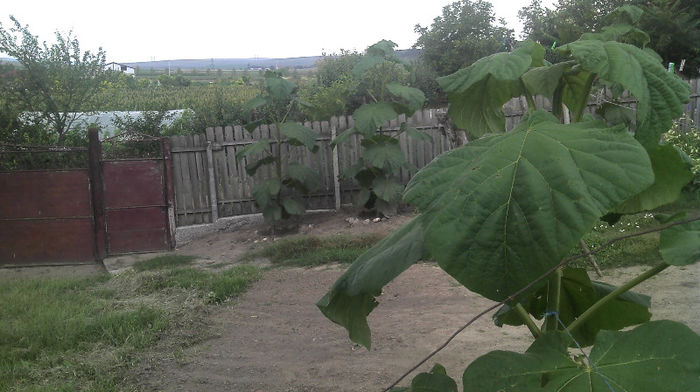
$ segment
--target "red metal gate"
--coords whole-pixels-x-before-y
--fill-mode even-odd
[[[106,242],[106,252],[111,255],[129,253],[165,250],[171,249],[169,229],[166,178],[162,159],[152,159],[150,160],[122,160],[102,161],[102,168],[104,187],[104,199]]]
[[[169,144],[166,138],[160,141],[161,153],[158,158],[111,160],[101,160],[101,146],[96,129],[91,129],[89,135],[88,162],[81,161],[88,169],[14,171],[0,172],[0,266],[11,265],[84,263],[99,261],[108,255],[166,250],[174,248],[174,213]],[[24,148],[19,153],[31,153]],[[85,152],[85,147],[73,150]],[[37,151],[54,151],[50,148]],[[158,138],[149,141],[159,143]]]
[[[71,170],[18,171],[0,173],[0,265],[16,264],[20,265],[50,262],[55,264],[94,261],[93,220],[88,173],[85,169]]]

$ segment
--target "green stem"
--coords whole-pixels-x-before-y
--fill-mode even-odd
[[[516,313],[520,316],[522,320],[528,328],[535,339],[539,338],[541,331],[529,314],[519,302],[515,306]]]
[[[642,282],[654,276],[670,266],[670,264],[662,263],[658,265],[638,276],[632,280],[616,289],[604,297],[600,299],[589,308],[568,326],[567,329],[571,332],[573,331],[584,323],[599,309],[610,301],[616,298],[620,295],[626,292]]]
[[[548,283],[547,304],[547,310],[550,312],[555,312],[558,314],[560,306],[561,287],[561,283],[563,272],[562,268],[558,268],[550,278]],[[544,328],[545,331],[552,331],[557,329],[558,325],[556,317],[547,317],[545,321]]]

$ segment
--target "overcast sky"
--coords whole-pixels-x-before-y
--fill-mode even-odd
[[[410,48],[418,37],[413,31],[416,23],[428,27],[450,1],[370,0],[337,1],[333,0],[265,0],[225,1],[197,0],[181,2],[153,0],[132,1],[32,0],[8,1],[3,2],[0,20],[5,28],[10,27],[9,15],[13,15],[42,41],[53,42],[53,33],[72,31],[79,40],[83,50],[94,50],[101,46],[106,52],[108,61],[122,62],[196,58],[294,57],[319,55],[323,52],[333,53],[343,49],[363,51],[366,47],[381,39],[388,39],[397,43],[400,49]],[[519,33],[520,27],[516,12],[530,0],[492,0],[496,16],[505,18],[508,25]]]

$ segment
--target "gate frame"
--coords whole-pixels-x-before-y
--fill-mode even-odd
[[[101,262],[104,258],[113,255],[108,252],[107,242],[106,209],[105,204],[102,151],[102,143],[99,139],[99,128],[88,128],[89,145],[88,150],[88,170],[90,177],[91,191],[93,204],[94,228],[95,260]],[[164,199],[165,217],[164,227],[166,236],[167,250],[173,250],[175,246],[175,227],[174,194],[172,179],[172,161],[169,142],[168,138],[155,138],[151,140],[159,140],[161,148],[161,157],[156,159],[163,162],[162,170],[163,182],[162,194]],[[120,255],[125,253],[113,254]]]

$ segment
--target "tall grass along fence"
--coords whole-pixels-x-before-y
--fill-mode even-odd
[[[272,167],[261,168],[254,176],[248,176],[245,170],[246,161],[237,161],[235,155],[244,147],[262,138],[269,138],[275,135],[274,125],[263,125],[250,133],[240,126],[232,126],[207,128],[205,134],[171,137],[177,226],[182,226],[214,222],[221,217],[244,215],[259,212],[252,196],[252,189],[255,183],[270,176]],[[291,148],[282,140],[282,155],[287,162],[299,162],[317,172],[321,181],[321,187],[306,197],[306,209],[336,209],[342,204],[351,203],[353,194],[360,188],[350,180],[338,180],[338,174],[356,162],[362,153],[359,136],[353,136],[345,143],[332,149],[329,142],[337,135],[353,126],[352,116],[338,116],[326,121],[304,123],[318,134],[317,143],[320,148],[316,154],[304,149]],[[399,124],[403,121],[431,136],[432,142],[412,140],[403,133],[400,137],[400,144],[406,158],[415,168],[420,169],[438,155],[464,143],[464,138],[455,133],[447,120],[446,109],[425,109],[408,118],[402,117],[385,125],[384,132],[393,133],[398,131]],[[685,119],[680,128],[687,131],[692,121],[696,124],[700,123],[698,78],[688,81],[692,88],[691,99],[685,108]],[[513,99],[504,106],[507,130],[514,129],[528,108],[525,100]],[[592,112],[603,103],[610,100],[610,91],[605,91],[590,101],[587,111]],[[405,185],[413,174],[408,169],[401,169],[397,176]],[[637,108],[633,97],[623,97],[618,101],[633,110]],[[536,102],[539,107],[550,107],[547,101],[537,97]]]

